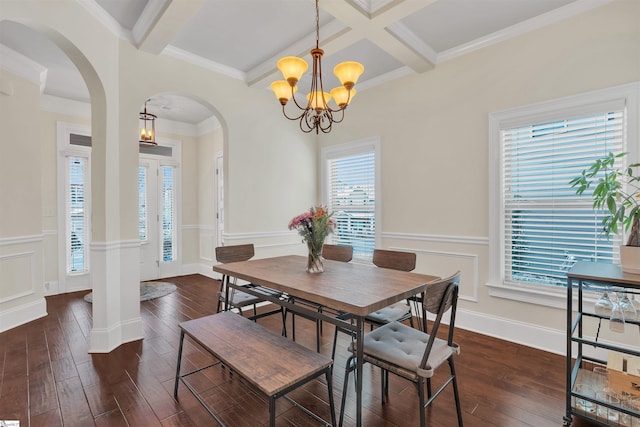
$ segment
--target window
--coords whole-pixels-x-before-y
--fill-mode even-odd
[[[91,263],[90,259],[91,237],[91,145],[90,128],[79,125],[60,122],[56,124],[57,130],[57,148],[58,156],[57,165],[58,259],[58,292],[70,292],[78,290],[90,289],[90,275]]]
[[[376,247],[376,225],[379,220],[378,210],[379,190],[379,181],[377,177],[378,149],[378,141],[367,140],[336,147],[327,147],[323,149],[324,172],[323,183],[323,194],[328,207],[334,214],[334,218],[337,222],[337,227],[331,238],[333,244],[354,246],[354,259],[371,261],[374,248]]]
[[[88,241],[87,237],[88,225],[88,201],[86,196],[88,192],[87,182],[88,176],[87,170],[88,166],[88,158],[84,157],[68,156],[67,158],[66,215],[67,219],[66,236],[66,245],[67,273],[75,273],[88,271]]]
[[[594,211],[591,193],[578,196],[568,182],[595,160],[611,152],[631,151],[634,158],[636,147],[627,146],[628,113],[629,98],[634,91],[623,89],[598,92],[491,115],[490,126],[490,159],[500,167],[489,167],[493,171],[491,189],[491,256],[490,283],[514,287],[528,284],[565,286],[566,282],[566,270],[577,261],[617,262],[620,236],[608,238],[601,232],[603,212]]]

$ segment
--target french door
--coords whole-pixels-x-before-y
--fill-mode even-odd
[[[140,280],[152,280],[164,277],[179,275],[178,231],[177,194],[178,188],[177,181],[178,177],[176,165],[172,161],[160,160],[141,156],[138,175],[139,201],[138,215],[139,219],[140,255]]]

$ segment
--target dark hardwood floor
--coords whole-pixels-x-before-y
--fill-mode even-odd
[[[177,401],[172,397],[179,340],[179,322],[214,313],[217,282],[198,274],[167,279],[179,285],[177,291],[167,296],[140,303],[144,328],[144,340],[126,344],[107,354],[87,354],[92,319],[91,305],[83,300],[84,292],[47,297],[47,317],[0,334],[0,420],[20,420],[20,426],[206,426],[217,424],[182,384]],[[456,362],[465,426],[561,426],[564,410],[564,357],[458,329],[456,339],[463,349]],[[211,368],[189,378],[190,384],[200,391],[212,408],[231,426],[265,426],[269,418],[267,400],[221,368]],[[363,419],[366,426],[418,426],[417,392],[412,384],[391,376],[389,402],[382,406],[380,399],[380,372],[365,364],[364,376]],[[453,396],[450,386],[427,412],[428,426],[457,426]],[[327,418],[326,386],[319,379],[293,392],[296,400]],[[281,398],[277,404],[277,426],[318,426],[317,422]],[[347,337],[339,333],[340,339],[334,370],[334,390],[337,406],[342,394]],[[183,369],[205,366],[212,359],[195,344],[186,341]],[[311,322],[297,317],[297,341],[315,350],[315,325]],[[355,425],[355,400],[352,377],[348,394],[345,425]],[[333,327],[325,323],[322,341],[322,353],[331,354]],[[272,316],[258,321],[276,332],[280,330],[280,318]],[[589,425],[576,419],[574,426]]]

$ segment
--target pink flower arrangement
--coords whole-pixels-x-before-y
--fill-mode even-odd
[[[332,217],[333,214],[329,212],[327,208],[323,206],[317,206],[311,208],[307,211],[293,218],[289,223],[288,228],[292,230],[296,229],[303,238],[303,242],[305,242],[311,247],[320,251],[323,243],[327,235],[335,230],[336,222]]]

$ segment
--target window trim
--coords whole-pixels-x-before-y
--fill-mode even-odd
[[[67,204],[66,200],[67,178],[67,157],[87,157],[87,191],[85,198],[88,209],[86,245],[90,245],[92,240],[91,233],[91,147],[72,145],[70,141],[71,133],[91,137],[91,127],[58,121],[56,125],[57,135],[57,193],[58,255],[57,259],[59,292],[66,292],[90,288],[91,262],[90,255],[86,261],[87,270],[73,273],[67,272],[68,261],[66,257],[67,251],[66,241],[67,225]],[[90,251],[89,246],[86,253]]]
[[[540,284],[520,284],[516,286],[505,283],[502,256],[502,240],[504,229],[502,210],[501,175],[502,154],[500,133],[503,128],[517,126],[532,121],[543,121],[557,118],[557,114],[561,112],[573,116],[586,113],[593,110],[594,105],[623,101],[626,106],[626,125],[624,138],[627,142],[627,150],[631,162],[639,158],[640,150],[640,110],[639,106],[640,92],[640,81],[629,84],[598,90],[491,113],[489,114],[488,137],[489,149],[488,166],[489,178],[489,273],[487,285],[491,296],[554,307],[562,308],[566,306],[566,293],[564,289]]]
[[[320,159],[321,163],[320,168],[320,176],[321,198],[326,206],[329,199],[327,182],[328,176],[328,160],[343,157],[365,153],[373,151],[374,155],[375,192],[376,192],[374,213],[376,226],[374,235],[375,243],[375,248],[380,247],[380,243],[382,226],[382,210],[381,206],[382,202],[381,167],[381,146],[379,137],[370,137],[350,142],[322,147]],[[365,262],[367,261],[353,260],[359,262]]]

